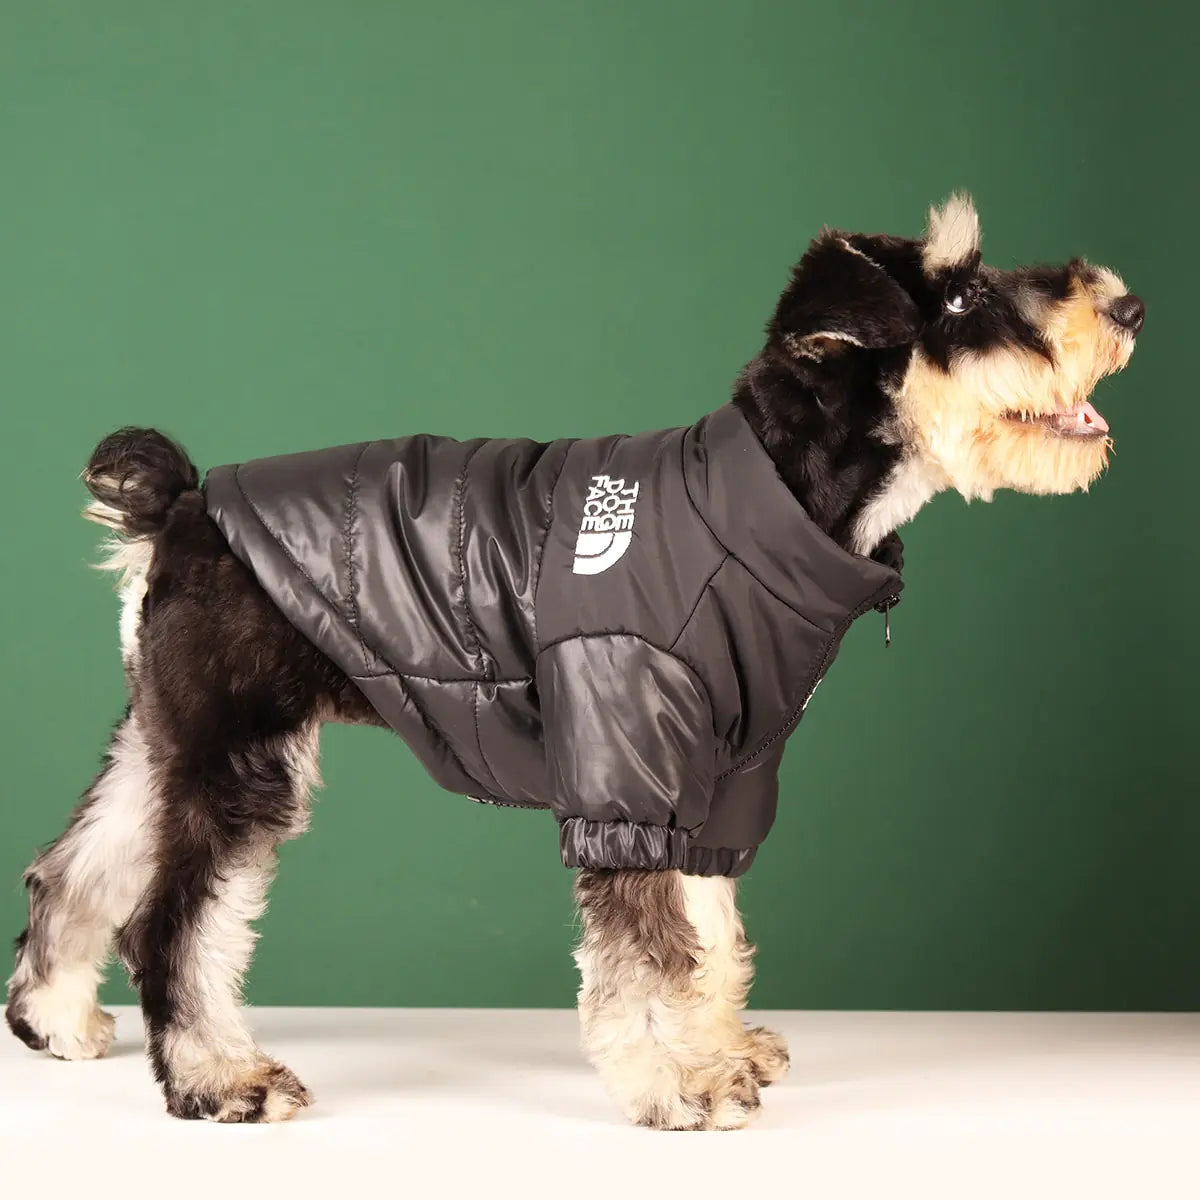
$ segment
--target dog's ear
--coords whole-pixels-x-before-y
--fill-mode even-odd
[[[919,308],[907,291],[875,260],[854,245],[848,235],[828,230],[815,240],[793,272],[793,279],[781,298],[768,333],[793,358],[821,361],[858,348],[876,350],[907,345],[917,340],[923,324]]]
[[[981,235],[979,218],[971,197],[965,193],[955,193],[942,206],[929,209],[926,231],[922,244],[922,265],[927,276],[933,276],[977,270],[981,259]]]

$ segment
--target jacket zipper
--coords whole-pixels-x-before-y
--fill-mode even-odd
[[[885,600],[889,608],[900,599],[898,591],[885,595],[884,589],[880,589],[847,616],[838,626],[830,638],[828,648],[819,665],[815,677],[815,681],[802,700],[791,712],[782,726],[754,751],[715,777],[714,783],[742,770],[745,766],[759,757],[778,741],[789,734],[801,718],[812,696],[822,680],[839,648],[842,638],[855,620]]]
[[[513,808],[527,810],[537,810],[546,806],[501,800],[489,797],[473,796],[466,797],[476,803],[489,806]]]

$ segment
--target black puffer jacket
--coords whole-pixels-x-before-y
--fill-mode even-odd
[[[773,822],[782,747],[854,617],[901,590],[896,572],[840,548],[809,521],[739,411],[727,405],[689,428],[578,441],[454,440],[420,435],[216,468],[206,479],[207,507],[229,541],[290,621],[345,671],[444,788],[492,803],[551,808],[560,824],[563,861],[569,866],[684,870],[690,873],[736,875],[747,869]]]

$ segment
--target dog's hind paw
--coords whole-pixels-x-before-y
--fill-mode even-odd
[[[115,1019],[93,1003],[86,1007],[75,1003],[64,1004],[46,988],[37,988],[13,997],[6,1010],[6,1021],[11,1031],[31,1049],[46,1051],[54,1057],[66,1060],[86,1060],[104,1057],[113,1041]]]

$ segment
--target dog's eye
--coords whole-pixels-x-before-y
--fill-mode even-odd
[[[961,314],[965,312],[967,307],[967,298],[963,291],[956,289],[950,289],[946,294],[944,301],[944,307],[949,313],[956,314]]]

